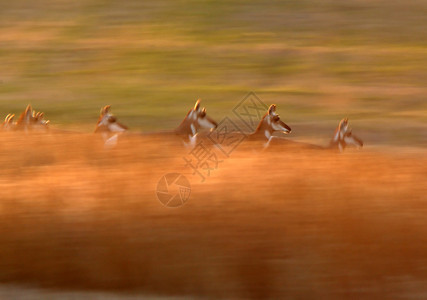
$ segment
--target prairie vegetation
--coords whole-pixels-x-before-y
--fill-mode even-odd
[[[47,294],[65,291],[115,292],[122,296],[229,298],[427,298],[426,137],[427,118],[425,1],[268,1],[99,1],[15,1],[0,1],[0,114],[20,113],[28,103],[46,115],[54,128],[74,130],[81,133],[43,134],[0,133],[0,282],[8,286],[0,289],[0,296],[11,295],[10,284],[25,293],[25,287],[48,288]],[[326,145],[341,118],[348,117],[356,135],[362,138],[366,146],[362,151],[351,150],[341,155],[331,152],[307,151],[291,148],[255,153],[243,145],[217,166],[203,184],[184,164],[183,157],[189,152],[160,138],[134,135],[120,138],[117,149],[104,150],[101,139],[92,134],[100,107],[110,103],[114,114],[135,133],[175,128],[199,96],[209,115],[219,122],[225,116],[233,118],[232,109],[251,90],[268,105],[276,102],[281,119],[293,128],[289,139]],[[162,174],[179,171],[189,178],[192,186],[190,201],[178,209],[167,209],[156,199],[155,188]],[[18,292],[10,298],[27,297]]]
[[[425,293],[427,229],[425,202],[426,154],[386,154],[378,152],[348,152],[344,155],[318,151],[275,151],[258,154],[243,149],[221,163],[202,184],[190,169],[183,168],[182,155],[161,141],[138,137],[123,138],[118,148],[108,151],[102,150],[102,140],[94,141],[93,135],[39,136],[2,135],[0,151],[3,165],[0,181],[0,246],[0,281],[16,282],[56,288],[115,290],[152,295],[235,298],[320,297],[407,297]],[[184,206],[174,209],[166,208],[156,199],[155,189],[160,176],[171,171],[180,171],[192,181],[192,196]]]

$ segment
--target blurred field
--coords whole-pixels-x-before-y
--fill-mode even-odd
[[[106,152],[91,135],[21,136],[23,135],[1,135],[0,152],[3,167],[0,173],[0,281],[30,284],[48,288],[110,290],[151,295],[219,298],[389,298],[393,297],[414,298],[427,296],[427,223],[425,204],[426,154],[404,154],[396,155],[351,151],[343,155],[320,151],[297,152],[291,151],[265,152],[258,155],[244,149],[222,163],[203,184],[189,170],[182,167],[182,153],[152,138],[131,137],[121,140],[120,147]],[[156,183],[163,174],[172,171],[183,172],[192,181],[192,195],[188,203],[177,209],[165,208],[155,197]]]
[[[422,0],[406,1],[361,0],[316,2],[307,0],[269,1],[216,1],[164,0],[152,2],[131,0],[124,3],[104,0],[50,1],[40,0],[32,1],[1,1],[0,22],[0,113],[19,112],[29,103],[46,114],[56,126],[91,131],[101,105],[112,104],[115,111],[132,130],[171,129],[179,123],[189,107],[200,97],[214,119],[222,119],[248,91],[254,91],[266,104],[277,103],[283,119],[293,126],[295,137],[306,138],[328,137],[338,121],[347,115],[366,134],[367,144],[426,145],[425,131],[427,106],[425,81],[427,72],[425,17],[427,2]]]
[[[210,1],[171,0],[151,1],[64,0],[0,1],[0,115],[22,112],[30,102],[37,111],[44,111],[53,128],[76,130],[82,134],[29,135],[0,132],[0,283],[0,298],[38,299],[142,297],[311,299],[354,298],[427,298],[426,150],[427,142],[427,58],[426,1],[366,0]],[[276,103],[282,119],[293,128],[289,139],[326,145],[340,119],[348,116],[355,133],[364,140],[366,147],[361,151],[349,151],[344,154],[290,149],[256,153],[244,146],[223,162],[202,185],[182,164],[185,151],[162,139],[132,135],[122,139],[116,149],[105,151],[100,140],[92,135],[100,107],[111,103],[115,115],[135,133],[175,128],[199,96],[209,115],[217,121],[232,115],[232,109],[251,90],[267,104]],[[167,209],[155,198],[156,183],[165,172],[184,172],[193,185],[189,202],[179,209]]]

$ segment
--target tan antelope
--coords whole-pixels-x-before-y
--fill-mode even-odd
[[[362,147],[363,143],[359,138],[352,134],[352,132],[349,128],[347,118],[341,120],[328,147],[289,140],[273,134],[280,133],[288,134],[291,133],[291,128],[281,120],[279,115],[277,113],[277,108],[275,104],[272,104],[265,115],[263,116],[254,132],[247,137],[247,141],[262,141],[264,148],[273,148],[278,145],[285,146],[293,146],[310,149],[335,149],[341,152],[348,146]]]
[[[350,128],[349,130],[348,122],[348,118],[343,118],[340,122],[337,128],[336,129],[333,137],[328,148],[331,149],[337,149],[341,152],[343,152],[347,146],[363,147],[363,141],[356,136],[352,134],[352,130]]]
[[[227,127],[228,126],[222,127],[218,130],[216,130],[209,134],[209,138],[214,145],[222,151],[233,149],[238,146],[241,142],[246,141],[245,146],[250,148],[251,150],[256,151],[268,147],[272,140],[278,138],[275,134],[279,133],[288,134],[291,132],[291,128],[281,120],[277,112],[275,104],[271,104],[265,115],[261,119],[255,130],[251,134],[246,134],[241,131],[228,132]],[[226,152],[227,155],[230,154]]]
[[[341,152],[343,152],[347,146],[353,146],[359,148],[363,147],[363,141],[359,138],[353,134],[351,129],[349,129],[348,123],[348,119],[344,117],[340,122],[334,133],[334,135],[330,142],[328,146],[323,146],[306,143],[302,142],[294,141],[274,136],[269,139],[265,146],[268,147],[274,147],[278,145],[293,146],[300,148],[310,149],[327,150],[338,150]]]
[[[32,109],[31,105],[28,105],[25,110],[20,116],[18,120],[15,123],[14,120],[15,114],[8,114],[5,119],[3,123],[3,130],[9,131],[18,130],[23,130],[27,132],[30,131],[49,131],[49,125],[50,121],[44,119],[44,113],[40,112],[37,112]]]
[[[181,124],[173,131],[168,131],[152,133],[143,133],[144,136],[175,136],[179,137],[185,147],[195,147],[200,129],[213,129],[217,127],[217,124],[214,120],[207,116],[206,108],[201,108],[199,99],[191,110],[190,109]],[[127,127],[117,122],[116,117],[111,114],[109,105],[108,105],[101,109],[100,116],[96,126],[95,133],[101,133],[104,139],[105,145],[109,147],[117,144],[118,135],[126,131]]]
[[[181,137],[185,146],[191,148],[193,148],[196,144],[200,129],[207,129],[212,130],[217,128],[218,124],[211,118],[207,114],[206,108],[201,108],[200,105],[201,100],[199,98],[195,104],[193,108],[189,110],[189,111],[181,123],[174,131],[176,135]]]
[[[100,115],[95,129],[95,133],[100,133],[104,140],[104,145],[107,147],[114,147],[117,143],[119,134],[120,134],[128,130],[126,126],[118,122],[115,116],[111,112],[111,105],[108,105],[101,108]]]
[[[281,120],[277,112],[277,108],[275,104],[272,104],[268,109],[266,114],[263,116],[254,132],[248,136],[248,141],[255,140],[260,140],[265,142],[264,146],[268,147],[272,140],[280,137],[273,136],[274,133],[280,132],[286,134],[291,133],[291,128]]]
[[[218,124],[211,118],[207,114],[206,108],[201,108],[200,101],[202,100],[198,99],[195,104],[193,108],[189,110],[184,119],[176,129],[172,131],[151,132],[147,133],[143,133],[144,136],[150,136],[154,137],[159,136],[163,139],[167,137],[167,141],[171,141],[173,142],[178,141],[180,145],[184,145],[187,148],[194,148],[198,140],[205,137],[204,133],[200,131],[204,129],[211,130],[217,128]],[[179,138],[174,140],[174,137]]]
[[[15,114],[8,114],[5,119],[2,125],[2,129],[5,131],[12,131],[16,129],[16,122],[14,122],[14,120]]]

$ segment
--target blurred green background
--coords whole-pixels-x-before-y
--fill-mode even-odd
[[[324,139],[329,137],[341,117],[349,117],[356,132],[370,144],[389,144],[407,146],[426,146],[427,104],[426,98],[427,60],[427,0],[404,1],[383,0],[313,1],[302,0],[274,1],[247,0],[237,1],[200,1],[178,0],[144,1],[66,0],[0,1],[0,113],[5,116],[9,112],[20,113],[29,102],[38,110],[44,111],[54,127],[93,131],[101,105],[111,104],[119,120],[135,131],[148,131],[174,128],[197,99],[201,98],[210,115],[218,121],[227,116],[232,116],[232,109],[249,91],[253,91],[267,104],[276,103],[283,120],[294,129],[291,139]]]

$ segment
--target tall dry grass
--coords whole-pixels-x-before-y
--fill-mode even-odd
[[[100,289],[159,295],[168,295],[216,298],[381,298],[400,297],[411,298],[427,296],[427,224],[425,199],[427,171],[425,153],[385,154],[380,152],[350,151],[342,155],[335,153],[282,148],[275,151],[255,153],[244,146],[222,162],[203,184],[184,165],[182,157],[187,151],[155,138],[133,136],[121,139],[118,148],[103,150],[102,142],[92,135],[22,135],[1,133],[0,138],[0,281],[29,284],[60,289]],[[155,198],[156,183],[165,172],[181,171],[192,181],[191,199],[182,207],[175,209],[166,208]]]

